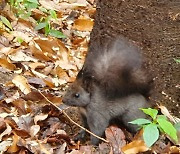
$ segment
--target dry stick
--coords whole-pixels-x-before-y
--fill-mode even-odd
[[[38,90],[39,93],[52,105],[60,111],[74,124],[87,132],[97,138],[107,143],[109,142],[103,138],[100,137],[96,135],[87,129],[83,127],[71,119],[67,113],[63,110],[58,107],[58,106],[54,104],[43,94]]]

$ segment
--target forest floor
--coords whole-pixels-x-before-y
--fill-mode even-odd
[[[106,140],[111,143],[102,142],[99,146],[92,146],[89,142],[83,143],[73,141],[73,137],[77,134],[80,128],[70,120],[67,116],[63,114],[59,106],[63,107],[62,102],[62,97],[70,83],[74,81],[78,72],[82,67],[88,49],[88,45],[90,38],[90,33],[93,27],[94,21],[94,17],[96,10],[96,6],[93,0],[75,0],[73,1],[69,0],[57,2],[58,1],[42,0],[38,1],[34,0],[28,0],[10,4],[5,1],[1,1],[0,8],[0,34],[0,92],[0,153],[44,153],[49,154],[53,153],[57,154],[66,153],[74,154],[79,153],[123,153],[127,153],[150,152],[171,153],[180,151],[179,147],[170,139],[166,136],[162,135],[155,145],[151,148],[147,147],[142,139],[142,132],[140,131],[134,139],[128,131],[124,133],[121,129],[115,126],[108,127],[106,131]],[[77,108],[69,108],[64,111],[76,122],[81,124]]]

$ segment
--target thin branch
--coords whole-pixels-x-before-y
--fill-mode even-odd
[[[51,102],[47,97],[38,90],[37,90],[46,100],[47,101],[56,108],[60,111],[74,124],[87,132],[97,138],[107,143],[109,142],[103,138],[100,137],[90,131],[77,123],[69,117],[69,116],[65,111],[61,109],[56,105]]]

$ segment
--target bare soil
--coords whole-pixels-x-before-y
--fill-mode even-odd
[[[180,65],[174,61],[174,58],[180,58],[180,0],[137,0],[139,1],[131,0],[99,0],[97,6],[97,10],[95,20],[95,24],[93,30],[91,34],[90,51],[91,51],[93,47],[93,43],[99,39],[103,40],[104,42],[108,39],[115,36],[122,35],[128,38],[138,44],[142,49],[146,66],[154,77],[154,88],[152,94],[151,100],[154,101],[154,100],[159,102],[166,106],[176,116],[180,117],[180,87],[179,83],[180,77]]]

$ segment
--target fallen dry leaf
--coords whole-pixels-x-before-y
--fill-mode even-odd
[[[40,126],[38,125],[33,125],[32,127],[31,125],[30,132],[31,137],[34,137],[40,130]]]
[[[12,144],[8,149],[9,154],[10,153],[14,153],[18,151],[19,149],[19,147],[17,145],[18,142],[20,137],[18,135],[14,134],[12,140],[13,138],[13,143]]]
[[[0,143],[0,152],[2,152],[2,153],[7,151],[8,148],[10,148],[8,147],[12,145],[12,140],[6,140],[1,142]]]
[[[31,63],[30,62],[29,67],[34,70],[37,68],[38,70],[38,68],[42,69],[40,68],[45,68],[46,65],[44,63],[36,62],[35,63]]]
[[[9,96],[8,98],[5,98],[6,103],[10,103],[19,98],[19,96],[20,96],[18,91],[16,91],[13,96]]]
[[[17,51],[13,53],[8,55],[10,59],[16,62],[20,62],[25,61],[26,62],[30,61],[37,62],[37,59],[31,57],[27,55],[22,51],[24,50],[19,51],[17,53]]]
[[[171,146],[170,149],[170,153],[173,154],[179,154],[180,152],[180,147],[175,146]]]
[[[29,85],[27,80],[24,76],[18,75],[14,77],[12,81],[24,94],[27,94],[31,92],[30,85]]]
[[[140,152],[144,152],[149,150],[149,149],[145,144],[143,140],[136,140],[132,141],[132,142],[128,144],[123,147],[122,146],[122,151],[126,154],[136,154]]]
[[[69,79],[69,78],[66,72],[58,66],[57,65],[56,72],[56,73],[60,80],[61,79],[68,81]]]
[[[121,147],[125,145],[126,144],[125,137],[125,136],[122,130],[119,128],[115,126],[111,126],[105,130],[105,134],[108,141],[109,141],[113,148],[113,152],[116,153],[121,153],[122,151],[121,152]]]
[[[35,57],[40,60],[46,61],[50,61],[51,59],[42,52],[39,46],[35,43],[31,41],[29,44],[30,48],[31,51],[34,56]]]
[[[1,66],[12,71],[15,70],[16,66],[5,59],[1,58],[0,59],[0,66]]]
[[[36,125],[38,121],[40,121],[45,120],[48,116],[48,114],[38,114],[40,115],[36,115],[34,118],[34,122]]]
[[[93,21],[90,19],[76,19],[74,22],[73,28],[80,31],[91,31],[93,27]]]
[[[13,129],[9,126],[10,125],[6,123],[6,128],[0,135],[0,141],[2,141],[3,136],[7,135],[11,135],[10,134],[12,130]]]

